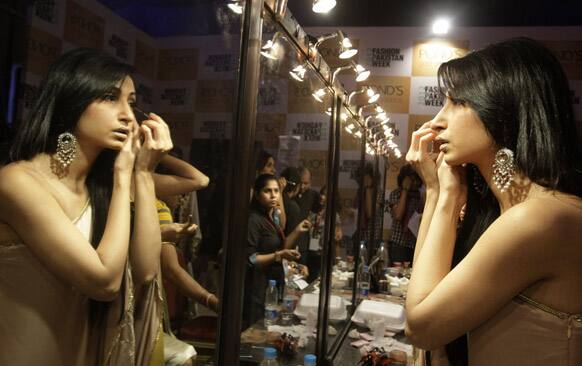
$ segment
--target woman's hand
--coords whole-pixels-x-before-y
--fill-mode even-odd
[[[165,122],[161,117],[153,113],[148,114],[151,119],[143,121],[139,128],[141,134],[144,138],[136,158],[135,167],[135,171],[140,171],[153,172],[157,165],[167,152],[171,150],[173,146],[168,125]]]
[[[116,158],[114,162],[114,173],[118,173],[126,175],[127,177],[131,176],[132,172],[133,171],[137,153],[138,153],[140,146],[138,125],[133,121],[129,126],[129,130],[127,138],[122,148],[118,153]]]
[[[283,192],[287,184],[286,178],[284,177],[279,177],[277,180],[279,187],[280,192]]]
[[[438,171],[437,170],[439,185],[439,199],[451,200],[459,210],[459,212],[466,202],[467,196],[466,173],[465,167],[461,166],[449,166],[444,160],[444,153],[441,152],[438,157],[437,161]]]
[[[198,228],[197,224],[181,223],[174,223],[170,224],[164,224],[160,226],[162,241],[177,243],[182,239],[194,235]]]
[[[417,131],[413,132],[412,137],[411,144],[406,156],[406,160],[413,166],[423,181],[427,189],[438,191],[439,187],[439,182],[437,172],[437,168],[436,159],[438,154],[428,149],[429,142],[434,141],[436,137],[436,133],[429,127],[430,121],[423,124]]]
[[[277,252],[279,256],[283,259],[289,260],[292,261],[296,261],[300,259],[301,258],[301,254],[297,250],[293,249],[284,249]]]
[[[294,230],[298,232],[299,233],[307,232],[312,227],[312,223],[308,220],[306,219],[297,225],[297,226]]]

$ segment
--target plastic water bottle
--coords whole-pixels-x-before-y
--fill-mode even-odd
[[[302,366],[316,366],[316,356],[312,354],[306,354],[304,357],[304,365]]]
[[[265,311],[264,322],[265,326],[273,325],[276,323],[278,316],[278,296],[276,284],[276,280],[269,280],[269,285],[266,290],[265,299]]]
[[[295,309],[295,306],[297,302],[297,297],[296,292],[288,282],[285,287],[282,302],[281,313],[280,315],[281,325],[291,325],[293,320],[293,313]]]
[[[361,271],[358,275],[358,284],[359,292],[362,297],[366,297],[369,295],[370,283],[370,278],[369,267],[366,265],[360,266],[361,270]]]
[[[265,347],[264,350],[264,358],[262,362],[261,361],[260,366],[279,366],[279,365],[276,359],[277,357],[277,352],[275,348],[269,347]]]
[[[280,217],[281,215],[281,211],[279,208],[275,208],[272,216],[273,222],[279,227],[281,227]]]
[[[383,274],[389,265],[388,253],[384,242],[382,240],[376,254],[379,259],[378,262],[378,266],[379,270],[378,272]]]
[[[363,239],[360,243],[360,249],[359,253],[360,259],[360,265],[366,265],[368,259],[366,246],[364,241]]]

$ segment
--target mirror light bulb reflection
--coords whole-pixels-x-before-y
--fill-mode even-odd
[[[326,13],[328,12],[336,6],[336,0],[314,0],[312,8],[313,12],[318,13]]]
[[[288,73],[296,80],[302,82],[304,81],[304,77],[307,70],[303,65],[298,65],[291,71]]]
[[[261,48],[263,50],[259,53],[265,57],[275,60],[277,57],[275,53],[276,51],[277,46],[272,40],[268,40],[265,45]]]
[[[324,88],[323,88],[316,90],[312,95],[318,102],[323,103],[323,99],[321,99],[325,96],[326,92]]]
[[[356,55],[358,52],[358,50],[357,49],[342,47],[342,50],[338,57],[341,59],[349,59]]]
[[[229,9],[233,12],[237,14],[242,14],[243,10],[243,8],[241,4],[237,2],[232,2],[227,5]]]
[[[359,82],[366,80],[370,75],[370,71],[366,70],[363,66],[358,64],[355,69],[356,69],[357,76],[356,77],[356,81]]]

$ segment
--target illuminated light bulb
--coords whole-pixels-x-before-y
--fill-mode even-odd
[[[336,6],[336,0],[314,0],[312,8],[313,12],[318,13],[326,13],[328,12]]]
[[[296,67],[291,71],[289,73],[294,79],[301,82],[304,81],[304,77],[307,70],[303,65],[299,65]]]
[[[243,6],[236,2],[232,2],[234,3],[229,3],[227,6],[231,11],[237,14],[242,14],[243,10]]]
[[[359,138],[363,137],[362,136],[362,135],[361,131],[357,131],[353,134]]]
[[[325,113],[330,116],[332,115],[332,108],[331,107],[327,108],[327,109]]]
[[[432,32],[435,34],[443,35],[448,33],[450,27],[450,23],[448,20],[444,19],[437,19],[433,24],[432,28]]]
[[[323,101],[322,97],[325,96],[326,93],[324,88],[323,88],[316,90],[312,95],[318,102],[323,103]]]
[[[367,70],[362,66],[358,64],[357,66],[356,64],[356,74],[357,72],[356,81],[358,82],[365,81],[370,75],[370,71]]]
[[[345,113],[343,111],[340,115],[340,117],[342,121],[346,121],[348,117],[349,116]]]

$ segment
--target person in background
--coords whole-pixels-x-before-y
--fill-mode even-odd
[[[302,167],[297,170],[300,178],[299,189],[298,194],[294,197],[294,201],[298,204],[300,210],[299,215],[299,220],[304,220],[308,218],[310,213],[317,213],[322,209],[320,196],[318,192],[311,188],[311,178],[312,180],[311,172],[306,167]],[[308,253],[309,241],[309,233],[305,232],[298,237],[297,244],[298,248],[302,256],[302,264],[307,264],[309,252]]]
[[[318,213],[309,213],[309,220],[312,224],[312,227],[310,231],[310,238],[308,252],[307,266],[309,270],[308,282],[312,282],[319,276],[321,268],[321,254],[323,247],[325,221],[327,197],[327,186],[324,185],[320,190],[320,205],[322,208]],[[335,200],[336,211],[335,220],[335,234],[333,240],[334,245],[333,256],[335,259],[340,253],[340,244],[343,234],[341,226],[341,222],[339,213],[341,210],[341,203],[339,195],[336,195]]]
[[[267,174],[276,175],[276,166],[274,158],[271,154],[264,150],[261,150],[257,159],[255,178],[262,174]],[[279,201],[274,213],[273,219],[277,225],[284,229],[287,225],[287,211],[286,204],[284,200],[284,195],[280,195]],[[286,178],[282,175],[278,180],[280,192],[284,191],[287,183]],[[251,187],[251,200],[253,196],[253,191]]]
[[[248,223],[247,250],[248,268],[245,280],[245,295],[243,311],[243,317],[246,326],[250,325],[263,318],[264,314],[265,292],[268,280],[272,279],[277,281],[278,286],[282,286],[284,282],[284,274],[281,259],[296,261],[300,258],[300,253],[292,248],[299,235],[309,230],[311,226],[309,220],[304,220],[298,224],[294,230],[286,237],[281,228],[274,223],[272,218],[273,210],[277,205],[280,195],[278,182],[275,176],[268,174],[264,174],[257,177],[254,184],[254,194],[251,204],[251,210]]]
[[[300,189],[300,177],[297,169],[293,167],[287,167],[282,171],[280,181],[283,180],[284,184],[281,195],[285,209],[286,221],[286,225],[281,226],[283,229],[286,235],[289,235],[294,228],[301,222],[301,218],[300,208],[295,199],[298,194]]]
[[[412,163],[426,185],[426,201],[415,250],[413,270],[406,301],[406,334],[411,343],[422,349],[435,349],[468,332],[468,364],[473,366],[490,365],[582,365],[582,200],[581,138],[576,129],[569,85],[563,70],[553,53],[537,42],[524,37],[494,44],[439,66],[438,79],[445,103],[440,112],[413,134],[407,160]],[[453,255],[457,247],[463,250],[460,261]],[[463,204],[466,208],[463,222],[458,221]],[[429,142],[434,142],[438,155],[429,150]]]
[[[396,266],[400,266],[409,267],[413,259],[416,236],[411,231],[408,226],[410,218],[415,214],[421,213],[423,208],[423,201],[419,190],[421,186],[422,182],[420,178],[409,163],[401,167],[397,180],[398,188],[394,189],[389,195],[387,202],[392,218],[391,236],[389,243],[389,253],[392,264]]]

